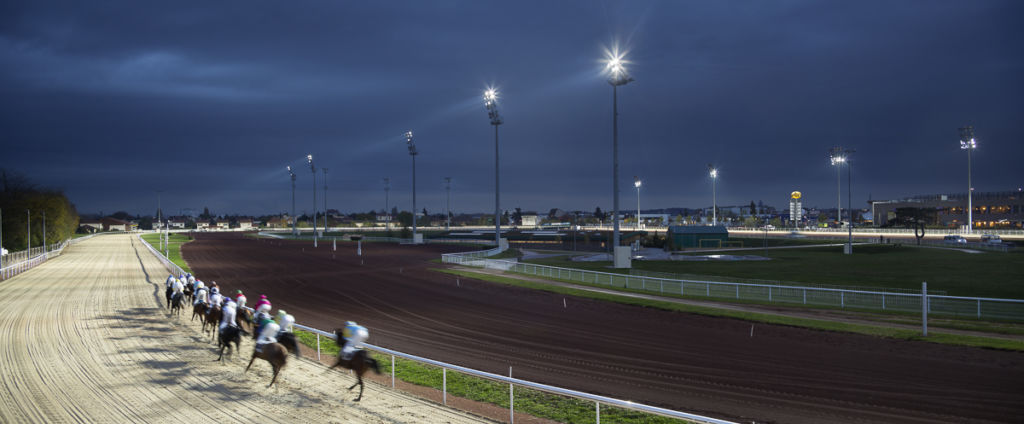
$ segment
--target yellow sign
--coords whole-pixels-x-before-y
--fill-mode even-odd
[[[791,194],[792,199],[800,199],[801,197],[801,192],[797,191],[793,191]]]

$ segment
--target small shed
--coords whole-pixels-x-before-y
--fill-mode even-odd
[[[670,226],[668,229],[668,240],[670,244],[670,250],[680,250],[686,248],[715,248],[722,247],[728,239],[728,232],[724,226],[704,226],[693,225],[689,226]]]

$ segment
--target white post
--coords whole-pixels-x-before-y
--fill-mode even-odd
[[[599,402],[595,402],[596,406],[596,424],[600,424],[600,404]]]
[[[509,384],[510,408],[510,424],[514,424],[514,402],[513,387],[514,387],[512,383]],[[510,365],[509,370],[509,377],[512,378],[512,368]]]
[[[443,372],[442,393],[443,391],[443,404],[447,406],[446,395],[447,395],[446,390],[446,374],[447,369],[443,367],[442,372],[443,370]]]
[[[332,239],[332,251],[336,251],[337,250],[336,245],[336,237],[335,237],[333,238]]]
[[[317,358],[319,362],[321,358],[320,354],[321,350],[320,345],[320,335],[321,334],[317,333]]]
[[[922,282],[922,320],[922,333],[925,338],[928,334],[927,329],[928,301],[927,290],[927,282]]]
[[[395,359],[394,355],[391,355],[391,380],[392,388],[396,387],[395,386]]]
[[[361,239],[357,241],[357,256],[361,256]]]

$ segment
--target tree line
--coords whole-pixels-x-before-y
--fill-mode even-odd
[[[44,238],[43,217],[45,213],[45,241],[50,244],[69,239],[79,226],[79,217],[75,207],[61,190],[41,188],[32,183],[28,178],[16,172],[0,169],[0,213],[2,213],[2,238],[0,244],[10,251],[25,250],[31,240],[31,246],[42,246]],[[28,234],[29,224],[31,222],[31,234]]]

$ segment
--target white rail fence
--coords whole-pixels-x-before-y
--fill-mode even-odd
[[[395,387],[395,358],[397,357],[432,366],[441,368],[443,377],[442,392],[445,405],[447,396],[447,371],[452,371],[509,385],[510,405],[509,418],[513,424],[515,419],[514,399],[516,386],[594,402],[596,422],[600,423],[601,405],[614,407],[700,423],[723,424],[735,424],[733,422],[616,399],[524,380],[477,370],[405,353],[374,345],[364,344],[365,348],[391,357],[391,386]],[[179,276],[186,274],[183,270],[154,249],[154,248],[140,238],[141,243],[172,273]],[[294,327],[317,335],[317,358],[321,356],[321,338],[325,337],[336,341],[335,335],[329,332],[295,323]],[[477,258],[497,254],[506,249],[497,247],[484,251],[469,252],[460,255]]]
[[[8,279],[37,266],[51,258],[59,256],[65,247],[69,245],[69,241],[66,240],[59,243],[55,243],[45,247],[42,246],[31,249],[31,252],[25,251],[14,252],[3,256],[3,268],[0,268],[0,281]]]
[[[452,254],[444,254],[442,262],[566,280],[674,295],[810,305],[906,312],[920,311],[923,299],[922,294],[877,291],[712,281],[641,276],[558,267]],[[1024,299],[1012,299],[934,295],[927,295],[929,313],[999,320],[1024,320]]]

